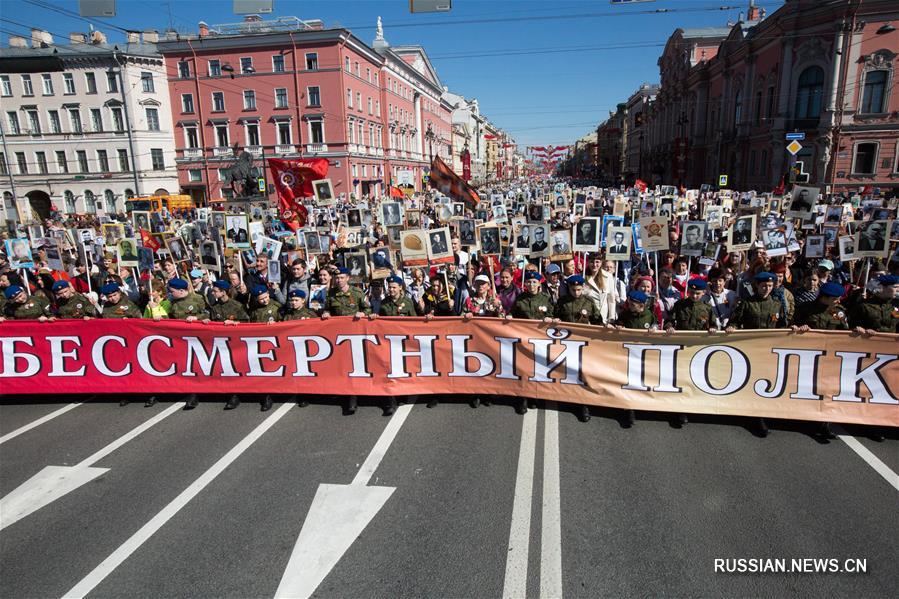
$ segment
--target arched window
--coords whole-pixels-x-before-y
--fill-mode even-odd
[[[67,190],[64,193],[65,212],[69,214],[74,214],[76,211],[75,199],[74,195],[71,191]]]
[[[885,110],[885,101],[888,77],[888,71],[884,70],[875,70],[866,72],[865,77],[862,104],[860,113],[872,114],[883,113]]]
[[[110,213],[115,213],[116,211],[115,195],[112,191],[107,189],[104,193],[105,210]]]
[[[86,190],[84,194],[85,212],[89,214],[96,214],[96,202],[95,197],[92,191]]]
[[[125,189],[125,190],[124,194],[126,199],[134,197],[134,193],[133,190],[129,189]]]
[[[734,101],[734,124],[735,126],[740,124],[742,119],[742,113],[743,103],[742,92],[741,90],[737,90]]]
[[[12,193],[6,190],[3,194],[3,204],[5,209],[9,210],[14,208],[14,201]]]
[[[795,118],[800,119],[816,119],[820,116],[823,95],[824,75],[824,71],[821,67],[813,66],[805,69],[799,77],[797,90],[795,114]]]

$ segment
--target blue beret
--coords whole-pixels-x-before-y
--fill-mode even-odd
[[[628,293],[628,298],[633,301],[641,303],[645,303],[649,297],[645,292],[637,290],[633,290]]]
[[[22,287],[15,285],[11,285],[4,290],[4,295],[7,299],[11,299],[20,292],[24,291]]]
[[[342,267],[338,268],[338,274],[344,274],[348,275],[350,270],[344,267]]]
[[[524,276],[525,281],[526,280],[540,280],[541,276],[538,272],[534,271],[527,271]]]
[[[301,289],[294,289],[288,292],[288,298],[289,298],[297,297],[306,299],[306,292]]]
[[[179,278],[172,278],[168,283],[168,287],[173,289],[186,290],[188,289],[188,282],[183,279]]]
[[[230,290],[232,286],[231,286],[230,282],[220,279],[213,282],[212,286],[221,290],[226,291]]]
[[[250,292],[253,297],[258,297],[258,296],[268,292],[268,288],[264,285],[255,285]]]
[[[70,285],[67,281],[61,280],[55,282],[52,287],[52,292],[56,292],[62,289],[70,286]]]
[[[400,277],[396,275],[391,276],[387,278],[387,283],[395,283],[401,286],[405,285],[404,284],[404,280]]]
[[[702,279],[698,278],[694,278],[689,281],[687,285],[689,289],[701,290],[705,290],[708,286],[706,281]]]
[[[100,293],[104,295],[108,295],[120,291],[119,285],[115,283],[107,283],[100,288]]]
[[[886,286],[899,284],[899,276],[890,274],[886,274],[878,277],[878,282],[882,285],[886,285]]]
[[[756,282],[767,282],[772,281],[770,282],[776,281],[776,275],[770,272],[760,272],[753,277]]]
[[[584,285],[585,281],[584,277],[580,275],[571,275],[566,280],[567,284],[572,285]]]
[[[824,296],[831,297],[841,297],[844,292],[844,288],[840,284],[833,282],[829,282],[820,287],[820,294]]]

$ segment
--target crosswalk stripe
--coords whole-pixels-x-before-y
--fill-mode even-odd
[[[561,509],[560,492],[560,463],[558,413],[555,402],[547,402],[544,418],[544,448],[543,471],[541,555],[540,582],[540,599],[560,599],[562,595]]]
[[[522,431],[516,481],[503,590],[503,599],[514,599],[526,597],[528,558],[530,538],[532,501],[536,446],[537,410],[530,410],[523,416]]]

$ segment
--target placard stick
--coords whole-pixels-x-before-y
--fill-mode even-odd
[[[27,267],[22,269],[24,284],[25,282],[25,287],[26,295],[31,296],[29,281],[28,276],[28,271]]]

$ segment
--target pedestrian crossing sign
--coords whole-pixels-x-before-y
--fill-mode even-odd
[[[719,178],[719,187],[726,187],[728,183],[728,175],[720,175]]]

